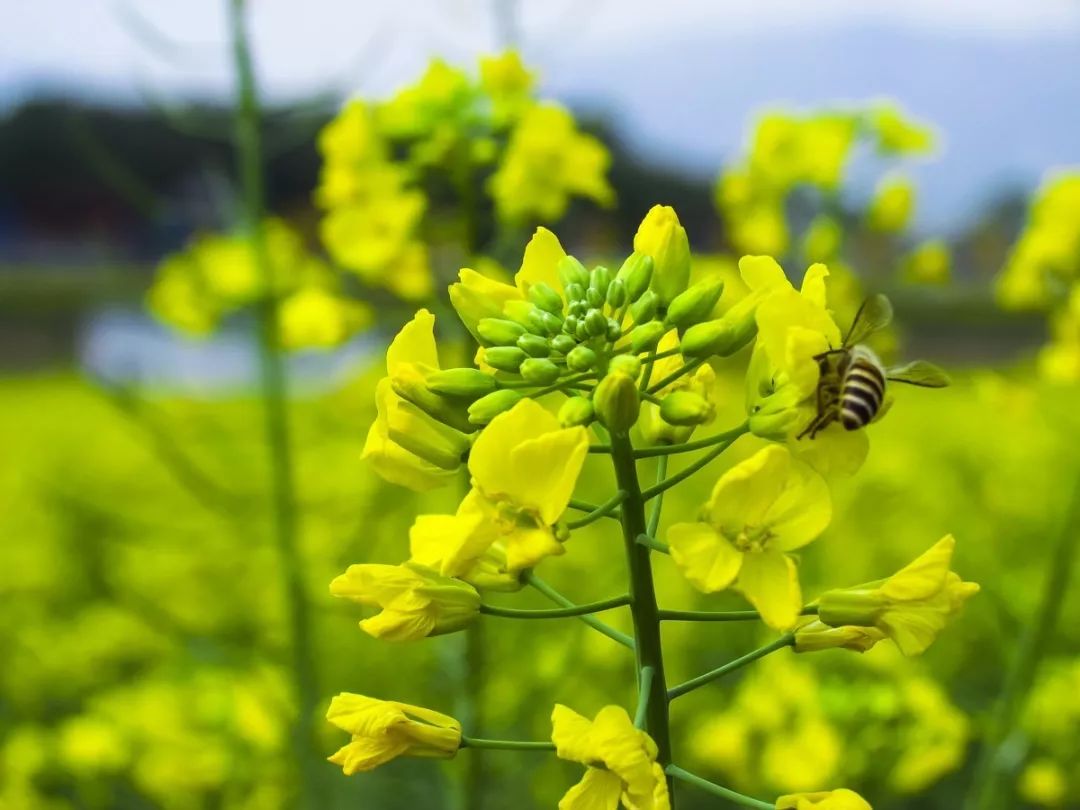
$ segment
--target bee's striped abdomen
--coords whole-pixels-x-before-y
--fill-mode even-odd
[[[864,427],[871,422],[881,407],[885,388],[885,374],[880,362],[872,351],[862,346],[857,346],[852,350],[849,362],[845,370],[841,394],[840,419],[846,430],[854,430]]]

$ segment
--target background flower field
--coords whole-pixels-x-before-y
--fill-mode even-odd
[[[774,796],[842,784],[872,798],[876,809],[964,807],[991,768],[1001,788],[972,809],[1080,806],[1080,587],[1061,587],[1045,620],[1048,585],[1080,523],[1080,178],[1046,160],[1046,177],[986,199],[965,225],[923,216],[927,168],[953,160],[948,131],[887,85],[855,101],[760,97],[736,147],[695,175],[627,149],[603,107],[555,97],[531,63],[526,11],[517,51],[489,46],[464,56],[434,49],[382,91],[255,110],[266,158],[268,242],[286,280],[270,344],[281,349],[297,521],[292,572],[299,582],[314,708],[297,692],[294,602],[283,582],[253,329],[262,298],[237,228],[242,197],[229,142],[234,103],[229,90],[208,105],[153,103],[119,112],[70,98],[11,107],[0,152],[26,171],[5,170],[0,216],[0,809],[127,808],[453,808],[554,807],[576,775],[575,765],[512,751],[464,751],[448,764],[403,759],[347,780],[328,762],[342,735],[321,719],[332,694],[353,690],[450,712],[487,738],[548,739],[551,704],[569,702],[590,717],[607,703],[634,704],[632,662],[617,645],[571,619],[518,623],[485,616],[467,632],[392,647],[357,630],[358,609],[331,596],[327,584],[353,562],[399,563],[415,514],[453,511],[455,491],[415,492],[387,481],[364,456],[388,342],[419,305],[436,312],[441,361],[459,365],[475,347],[451,325],[445,288],[465,266],[492,280],[510,278],[536,226],[550,227],[585,264],[619,264],[640,221],[655,203],[674,205],[690,235],[695,279],[722,278],[736,291],[738,256],[774,254],[796,284],[811,261],[826,261],[839,324],[848,323],[864,293],[889,293],[897,322],[876,344],[890,358],[927,357],[949,369],[951,388],[898,390],[887,416],[868,428],[870,452],[857,474],[830,478],[835,518],[799,567],[804,593],[886,577],[947,532],[958,537],[956,567],[983,589],[925,656],[904,659],[893,647],[773,657],[677,703],[671,719],[680,759],[696,772],[749,794]],[[597,523],[576,532],[543,576],[579,603],[618,594],[626,578],[616,540]],[[754,624],[669,624],[663,630],[675,682],[739,656],[769,638]],[[667,497],[661,531],[703,504],[719,474],[766,444],[752,436]],[[744,357],[714,362],[716,416],[701,437],[745,420]],[[740,609],[740,597],[692,593],[669,558],[654,562],[660,601],[671,609]],[[606,460],[590,456],[583,475],[600,504],[613,485]],[[150,137],[164,156],[158,169],[132,143]],[[679,808],[722,807],[717,798],[688,794]],[[312,707],[313,740],[297,734],[296,717]],[[629,633],[629,616],[611,612],[604,620]],[[549,606],[527,590],[514,606]]]

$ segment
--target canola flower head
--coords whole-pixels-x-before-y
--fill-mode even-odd
[[[341,693],[333,698],[326,716],[329,722],[351,735],[350,741],[328,759],[341,767],[346,776],[372,770],[398,757],[452,758],[461,746],[461,728],[459,722],[452,717],[424,708],[392,701],[384,701],[353,693]]]
[[[846,789],[839,789],[830,791],[794,794],[779,797],[776,802],[776,810],[872,810],[871,805],[859,795],[853,791]]]
[[[373,637],[391,641],[411,641],[458,631],[469,625],[479,614],[479,595],[473,586],[463,581],[442,576],[433,570],[414,562],[408,562],[401,565],[363,564],[352,565],[330,583],[330,591],[332,595],[382,609],[379,615],[360,621],[360,628]]]
[[[670,804],[666,780],[662,767],[656,760],[658,751],[655,743],[647,733],[635,728],[624,708],[612,705],[604,707],[592,721],[559,703],[552,712],[552,738],[559,758],[586,765],[585,776],[563,796],[559,804],[559,810],[590,810],[594,808],[615,808],[620,805],[628,810],[669,810]]]
[[[956,540],[948,535],[902,569],[881,583],[852,588],[827,591],[819,600],[819,619],[834,628],[849,625],[876,628],[892,640],[905,656],[919,655],[930,646],[948,622],[980,588],[976,583],[966,582],[950,569]]]
[[[764,622],[780,630],[793,627],[803,604],[796,563],[789,554],[813,541],[827,526],[831,518],[831,501],[825,481],[809,467],[793,458],[785,447],[772,444],[731,469],[718,480],[698,523],[677,523],[669,529],[667,538],[675,564],[693,585],[707,594],[735,586],[761,614]]]

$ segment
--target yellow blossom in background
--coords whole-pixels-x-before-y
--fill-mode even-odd
[[[468,448],[468,439],[457,430],[441,423],[395,392],[392,377],[410,372],[422,374],[421,369],[439,369],[438,358],[434,335],[434,316],[426,310],[420,310],[393,340],[387,352],[387,376],[379,382],[376,389],[377,418],[369,430],[362,455],[384,479],[420,492],[451,483],[462,463],[462,456]]]
[[[371,308],[366,304],[319,287],[311,286],[298,291],[281,302],[278,312],[280,341],[281,346],[286,349],[315,348],[332,348],[342,344],[355,334],[372,323],[373,315]]]
[[[886,233],[897,233],[904,230],[910,223],[915,207],[915,188],[908,178],[894,175],[885,177],[879,182],[866,214],[868,226],[873,230]]]
[[[584,197],[604,206],[613,204],[614,193],[606,178],[611,156],[599,140],[578,130],[571,113],[553,102],[530,107],[512,130],[506,151],[489,183],[489,190],[494,200],[498,217],[507,222],[520,223],[532,220],[553,221],[562,217],[572,197]]]
[[[786,190],[802,183],[833,189],[838,185],[850,154],[857,130],[857,123],[853,114],[827,112],[800,116],[778,111],[763,114],[758,120],[752,137],[749,159],[750,171],[764,178],[773,188]]]
[[[882,582],[854,588],[829,590],[819,600],[819,618],[826,624],[836,627],[851,625],[876,628],[893,640],[904,655],[919,655],[932,643],[951,617],[959,611],[965,601],[980,590],[977,584],[963,581],[950,568],[955,542],[951,535],[945,537],[905,568]]]
[[[518,117],[532,102],[531,93],[535,84],[535,76],[527,69],[516,51],[508,51],[503,54],[480,58],[480,79],[481,87],[491,100],[493,118],[497,125],[508,124]]]
[[[901,260],[901,277],[910,283],[939,285],[947,283],[950,279],[952,266],[952,257],[948,245],[942,240],[929,240],[919,245]]]
[[[803,235],[801,251],[804,261],[809,264],[818,263],[828,263],[838,258],[843,242],[844,234],[842,225],[833,217],[825,215],[820,215],[813,220]]]
[[[831,520],[831,502],[826,482],[809,467],[792,458],[787,448],[773,444],[732,468],[718,480],[703,511],[701,522],[674,524],[667,535],[672,557],[682,573],[700,590],[709,593],[735,586],[757,609],[766,623],[779,630],[793,627],[803,605],[796,564],[789,554],[817,538]]]
[[[1047,379],[1062,383],[1074,382],[1080,379],[1080,284],[1076,284],[1073,289],[1064,307],[1053,316],[1051,324],[1051,341],[1039,351],[1038,366],[1041,375]]]
[[[669,810],[670,804],[666,780],[661,765],[656,762],[657,747],[648,734],[635,728],[625,710],[617,706],[605,706],[591,721],[563,705],[557,703],[552,714],[552,738],[560,758],[586,765],[587,769],[583,779],[568,791],[559,803],[559,810],[613,810],[620,804],[628,810]]]
[[[897,155],[922,154],[931,151],[935,145],[935,135],[930,127],[909,117],[897,104],[887,102],[875,105],[868,114],[867,121],[869,128],[876,137],[879,151],[889,155]]]
[[[845,789],[832,790],[832,791],[805,793],[783,796],[776,800],[776,810],[872,810],[871,805],[855,792]]]
[[[1018,787],[1020,794],[1026,801],[1045,807],[1059,807],[1063,805],[1068,792],[1068,780],[1061,766],[1052,760],[1040,759],[1029,763],[1024,769],[1020,776]]]
[[[428,709],[397,702],[380,700],[352,693],[341,693],[333,698],[326,716],[329,722],[351,735],[351,740],[328,759],[341,767],[346,775],[371,770],[401,756],[429,758],[453,758],[461,745],[461,726],[454,718]]]
[[[515,573],[535,565],[547,556],[562,554],[564,550],[555,527],[569,503],[588,450],[588,435],[583,427],[562,428],[557,418],[534,400],[524,398],[508,411],[496,416],[475,441],[468,462],[473,488],[461,503],[457,516],[475,521],[475,529],[457,540],[458,546],[449,549],[441,573],[452,576],[463,574],[497,542],[505,545],[508,571]]]
[[[466,582],[442,576],[435,571],[411,562],[396,566],[377,564],[354,564],[330,583],[331,595],[349,599],[363,605],[377,606],[382,609],[379,615],[360,621],[360,628],[373,637],[393,641],[409,641],[459,631],[478,617],[480,600],[476,589]]]

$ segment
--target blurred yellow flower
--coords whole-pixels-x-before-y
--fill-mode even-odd
[[[667,534],[673,560],[687,579],[707,594],[734,586],[753,604],[767,624],[779,630],[793,627],[803,605],[795,560],[788,554],[814,540],[827,526],[831,518],[831,501],[825,481],[809,467],[794,459],[784,446],[770,445],[726,472],[715,484],[710,500],[703,509],[703,522],[674,524]]]
[[[1018,787],[1021,796],[1026,800],[1044,807],[1058,807],[1063,805],[1068,792],[1068,780],[1061,766],[1051,759],[1038,759],[1028,764],[1020,775]]]
[[[606,178],[610,157],[606,149],[598,139],[578,131],[571,113],[556,104],[546,103],[530,107],[515,125],[503,156],[489,182],[489,187],[499,219],[519,224],[534,218],[544,221],[555,221],[563,216],[572,196],[586,197],[603,206],[613,204],[614,193]]]
[[[480,80],[481,88],[491,100],[492,108],[492,115],[496,125],[503,125],[514,121],[532,102],[531,93],[535,83],[535,77],[524,65],[518,53],[511,50],[499,55],[484,57],[480,61]]]
[[[353,693],[341,693],[333,698],[326,716],[329,722],[351,735],[351,741],[330,757],[329,761],[341,766],[346,776],[371,770],[401,756],[429,758],[452,758],[461,746],[461,727],[456,719],[431,710],[398,702],[379,700]]]
[[[780,797],[776,802],[776,810],[872,810],[871,805],[855,792],[845,789],[839,789],[832,791],[794,794]]]
[[[311,286],[298,291],[281,302],[278,312],[280,345],[287,349],[314,348],[329,348],[339,346],[359,331],[370,325],[373,320],[373,313],[368,305],[345,297],[320,287]]]
[[[919,245],[910,253],[901,260],[901,272],[904,280],[912,283],[923,284],[945,284],[950,280],[952,257],[948,245],[942,240],[929,240]]]
[[[656,762],[657,750],[655,743],[645,732],[635,728],[625,710],[617,706],[605,706],[592,722],[563,705],[557,704],[552,712],[553,738],[559,758],[587,765],[586,773],[581,781],[567,792],[559,803],[559,810],[614,810],[620,803],[628,810],[670,810],[670,803],[666,779],[661,766]]]
[[[908,117],[896,103],[887,102],[878,104],[872,108],[868,116],[868,123],[877,138],[878,148],[884,154],[901,155],[925,153],[933,150],[935,139],[931,128]]]
[[[920,654],[932,643],[951,617],[959,611],[965,601],[980,590],[977,584],[964,581],[949,569],[956,542],[951,535],[947,535],[917,559],[884,581],[854,588],[829,590],[819,600],[819,618],[826,624],[836,627],[851,625],[877,628],[894,641],[902,653],[909,656]]]
[[[469,625],[479,614],[479,595],[473,586],[463,581],[442,576],[437,572],[412,561],[397,566],[378,564],[354,564],[330,583],[331,595],[350,599],[363,605],[381,607],[379,615],[360,621],[360,628],[375,638],[393,641],[409,641],[458,631]]]

